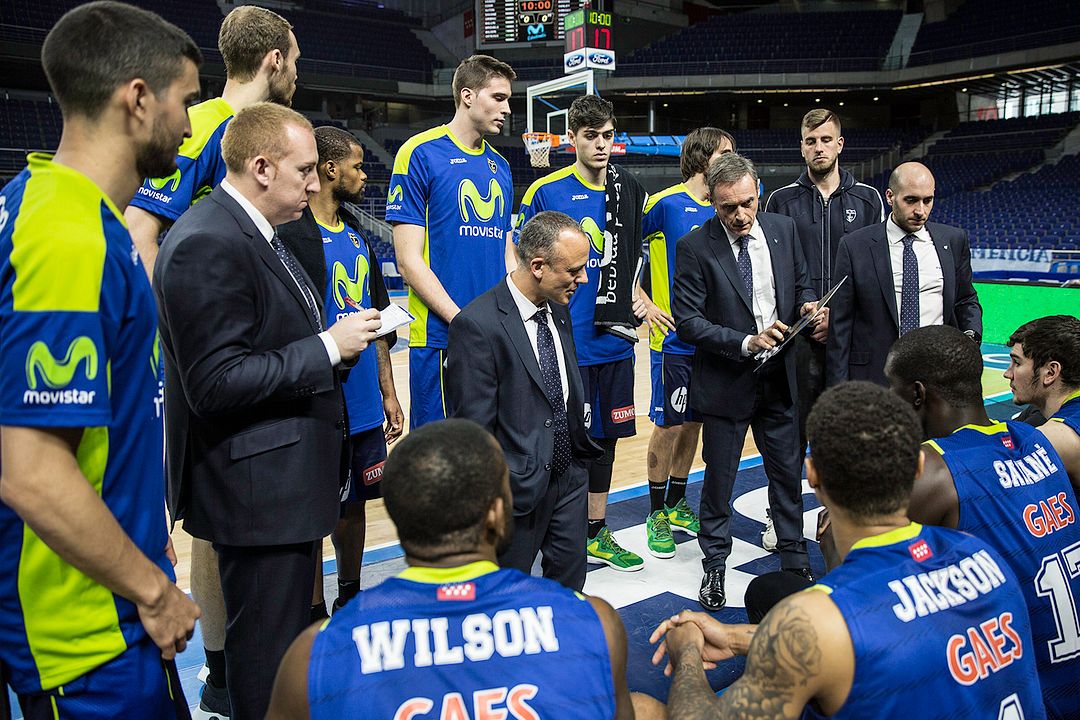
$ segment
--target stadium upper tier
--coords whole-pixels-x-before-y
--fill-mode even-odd
[[[876,70],[881,68],[902,16],[899,11],[852,11],[846,12],[761,13],[757,12],[714,16],[636,51],[619,60],[616,76],[687,75],[742,72],[796,72]]]
[[[1011,0],[968,0],[947,18],[939,22],[925,24],[921,27],[912,50],[909,66],[922,65],[1078,41],[1080,37],[1080,17],[1075,0],[1031,0],[1019,6]]]
[[[308,0],[303,7],[281,11],[293,26],[301,51],[299,74],[301,78],[312,74],[396,79],[427,83],[431,82],[433,70],[441,65],[410,29],[419,23],[398,11],[381,8],[376,3],[351,0]],[[207,60],[218,60],[217,39],[223,15],[215,0],[141,0],[138,4],[159,14],[187,31],[201,48],[208,50]],[[38,2],[34,0],[4,0],[0,5],[0,38],[41,43],[48,30],[64,12],[79,3],[72,0]]]

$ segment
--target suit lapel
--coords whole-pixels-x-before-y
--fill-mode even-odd
[[[709,220],[710,246],[718,262],[742,301],[748,310],[753,313],[751,300],[748,296],[734,255],[731,250],[731,246],[726,233],[718,218],[714,217]]]
[[[895,296],[895,287],[885,224],[881,224],[879,232],[870,244],[870,249],[876,270],[880,289],[890,313],[890,317],[898,331],[899,327],[899,319]]]
[[[516,304],[504,279],[496,287],[496,298],[499,309],[503,314],[502,324],[530,376],[539,388],[546,394],[546,388],[540,373],[540,369]]]
[[[955,268],[954,257],[949,247],[948,241],[940,238],[945,233],[937,232],[931,232],[931,238],[939,259],[942,275],[943,318],[947,325],[952,318],[951,315],[955,297]]]
[[[219,187],[207,199],[216,201],[233,216],[261,259],[295,299],[311,323],[310,309],[300,289],[274,250],[244,210],[229,194]],[[307,282],[310,290],[312,283],[301,268],[302,276],[299,281]],[[321,296],[323,292],[318,292],[315,297]]]

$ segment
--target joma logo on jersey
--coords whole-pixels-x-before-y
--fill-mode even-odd
[[[458,189],[459,209],[463,224],[471,223],[475,219],[482,222],[490,221],[497,214],[502,215],[505,208],[505,200],[502,189],[497,180],[493,178],[490,182],[486,196],[482,195],[471,179],[462,179]]]
[[[370,268],[366,255],[357,255],[354,275],[350,275],[342,262],[335,261],[332,272],[332,278],[335,302],[339,310],[344,310],[347,303],[352,307],[359,307]]]
[[[80,336],[71,341],[62,360],[57,360],[45,342],[39,341],[32,344],[27,354],[25,368],[28,389],[24,394],[23,401],[27,404],[91,404],[96,393],[92,391],[65,389],[72,381],[80,365],[87,380],[95,380],[98,370],[98,354],[97,349],[90,337]],[[39,379],[49,390],[38,389]]]
[[[170,191],[175,192],[178,188],[181,178],[181,172],[178,167],[175,172],[166,177],[149,179],[149,185],[155,190],[162,191],[166,186],[171,184]]]

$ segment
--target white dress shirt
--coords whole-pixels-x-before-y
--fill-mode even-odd
[[[928,230],[924,227],[914,234],[916,240],[912,244],[918,265],[919,275],[919,295],[920,327],[943,324],[943,273],[937,252]],[[897,312],[900,313],[902,298],[904,237],[909,234],[898,226],[890,213],[886,228],[893,279]]]
[[[539,309],[547,310],[547,324],[551,332],[555,348],[561,381],[564,405],[568,402],[569,387],[564,353],[560,336],[553,317],[549,303],[545,302],[538,306],[528,299],[515,285],[509,273],[505,279],[516,305],[530,341],[534,355],[539,366],[538,331],[537,322],[533,319]]]
[[[772,272],[771,253],[763,231],[756,219],[748,234],[750,238],[748,248],[751,261],[753,289],[752,306],[758,333],[762,332],[778,319],[776,304],[775,279]],[[740,249],[738,236],[734,235],[721,223],[727,236],[732,252],[737,262]],[[742,342],[741,353],[744,357],[749,354],[748,347],[751,336],[747,335]]]
[[[236,201],[249,217],[267,242],[272,245],[272,240],[275,232],[273,227],[257,208],[233,186],[226,180],[221,180],[220,187]],[[341,363],[340,351],[335,341],[327,330],[317,334],[324,346],[333,367]],[[293,277],[303,295],[303,290],[299,284],[304,279]],[[314,295],[316,291],[309,286],[308,290]],[[286,266],[286,271],[292,276],[291,272]]]

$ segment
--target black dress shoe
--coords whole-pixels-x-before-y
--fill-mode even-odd
[[[725,606],[726,602],[724,587],[724,580],[725,570],[720,568],[705,571],[699,591],[699,601],[703,608],[710,611],[716,611]]]
[[[811,585],[816,582],[816,578],[811,569],[807,567],[805,568],[786,568],[782,571],[797,575],[808,581]]]

